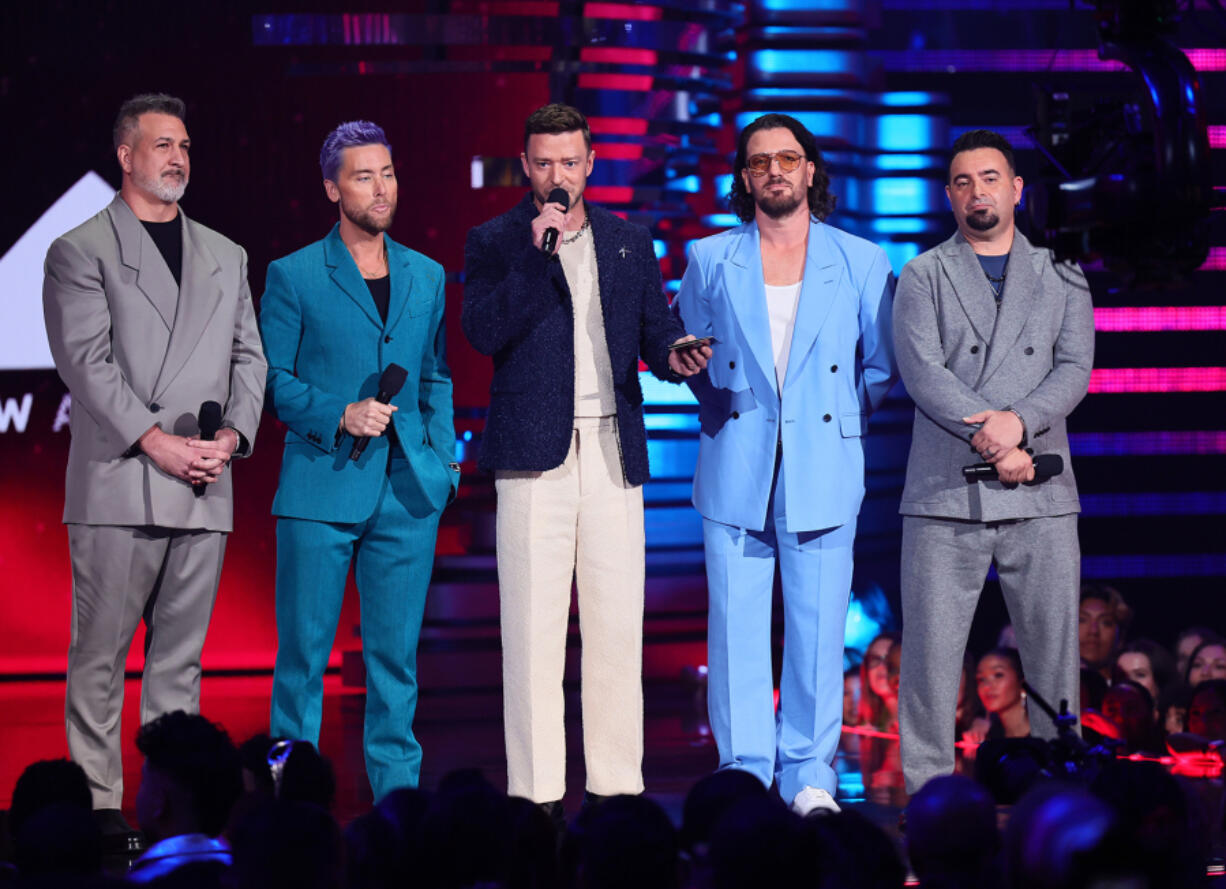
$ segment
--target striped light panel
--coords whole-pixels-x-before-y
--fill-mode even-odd
[[[1226,455],[1226,430],[1201,430],[1181,431],[1142,431],[1075,433],[1069,435],[1071,451],[1078,456],[1136,456],[1159,455]]]
[[[1096,49],[1022,49],[990,50],[890,50],[873,53],[889,71],[916,72],[1002,71],[1009,72],[1072,71],[1106,72],[1126,70],[1126,66],[1119,62],[1099,59]],[[1226,50],[1202,48],[1183,50],[1196,70],[1203,72],[1226,72]]]

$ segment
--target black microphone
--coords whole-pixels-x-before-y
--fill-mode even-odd
[[[1058,454],[1042,454],[1032,458],[1035,475],[1035,482],[1059,475],[1063,472],[1064,466],[1063,458]],[[995,464],[985,463],[963,466],[962,472],[965,480],[969,482],[999,479]]]
[[[222,421],[222,409],[218,402],[210,400],[201,404],[198,415],[198,425],[200,433],[200,439],[204,441],[213,441]],[[207,487],[206,483],[193,483],[193,492],[196,497],[203,497]]]
[[[379,380],[379,390],[375,400],[382,404],[387,404],[399,393],[407,378],[407,372],[403,367],[391,362],[384,371]],[[364,451],[369,439],[364,436],[356,439],[350,453],[349,459],[356,462]]]
[[[553,255],[559,235],[559,229],[551,227],[544,232],[541,250],[548,257]],[[546,203],[559,203],[568,210],[570,206],[569,194],[563,189],[559,187],[552,190],[547,199]]]

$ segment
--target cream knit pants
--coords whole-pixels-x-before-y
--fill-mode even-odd
[[[643,715],[641,670],[645,559],[642,488],[624,482],[615,417],[576,418],[570,448],[563,465],[544,472],[496,472],[497,498],[497,549],[503,653],[504,714],[509,794],[538,802],[560,800],[565,794],[566,758],[563,681],[572,581],[577,585],[581,640],[581,700],[587,791],[601,795],[642,793]]]

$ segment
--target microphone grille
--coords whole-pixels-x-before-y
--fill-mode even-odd
[[[219,403],[213,400],[203,401],[200,407],[198,417],[198,424],[202,437],[207,439],[212,437],[220,428],[222,417],[222,410]]]
[[[393,397],[400,391],[407,379],[407,370],[396,363],[390,363],[383,372],[379,382],[379,390]]]
[[[1035,457],[1034,462],[1035,473],[1037,477],[1049,477],[1059,475],[1063,472],[1064,466],[1064,462],[1061,454],[1043,454]]]

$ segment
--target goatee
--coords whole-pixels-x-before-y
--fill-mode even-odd
[[[368,212],[363,211],[354,213],[342,205],[343,214],[356,226],[368,234],[377,235],[390,229],[394,217],[395,209],[394,204],[384,219],[378,219]]]
[[[188,176],[181,171],[166,171],[157,179],[150,179],[140,175],[133,176],[137,185],[144,190],[154,195],[160,200],[166,203],[175,203],[181,199],[185,192],[188,182]]]
[[[979,232],[989,231],[999,223],[1000,219],[998,215],[990,211],[982,212],[972,212],[967,215],[966,220],[967,226]]]
[[[758,198],[757,205],[765,215],[772,219],[781,219],[793,214],[807,198],[806,194],[794,191],[774,196],[764,194]]]

